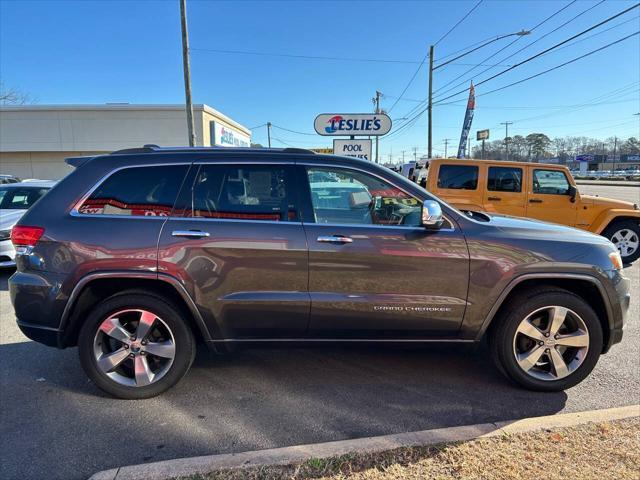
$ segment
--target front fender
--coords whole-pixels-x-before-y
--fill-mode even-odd
[[[600,234],[614,221],[621,218],[633,218],[640,222],[640,210],[618,209],[611,209],[603,211],[599,214],[589,228],[589,231]]]

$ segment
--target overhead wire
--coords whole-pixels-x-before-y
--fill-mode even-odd
[[[503,75],[516,68],[540,57],[551,51],[599,27],[640,6],[640,3],[638,3],[582,31],[531,56],[502,71],[495,74],[479,82],[475,83],[476,88],[477,87]],[[452,98],[468,91],[466,88],[439,100],[441,102],[450,98]],[[628,37],[624,37],[621,41]]]

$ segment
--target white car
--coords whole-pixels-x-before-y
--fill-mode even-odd
[[[31,206],[44,195],[57,183],[53,181],[35,181],[33,182],[25,182],[6,184],[0,185],[0,268],[15,266],[15,250],[10,239],[11,229]]]

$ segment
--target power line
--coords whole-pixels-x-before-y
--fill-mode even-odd
[[[555,70],[575,62],[579,60],[603,50],[610,47],[639,34],[640,34],[640,30],[634,33],[621,38],[606,45],[575,58],[566,62],[520,80],[487,92],[484,92],[476,96],[480,96],[490,94],[510,87],[519,84],[537,77]]]
[[[616,14],[597,24],[590,27],[585,30],[566,39],[510,67],[488,78],[476,83],[475,86],[477,87],[500,76],[551,51],[562,45],[563,45],[599,27],[640,6],[640,3],[632,6]],[[440,99],[440,102],[461,94],[467,92],[469,89],[464,89],[459,91],[444,98]]]
[[[461,19],[434,43],[434,46],[436,46],[454,30],[475,10],[482,4],[483,0],[479,0]]]
[[[600,2],[580,12],[573,17],[549,32],[529,43],[518,50],[501,59],[498,63],[501,63],[513,57],[524,50],[532,46],[575,20],[586,13],[603,3],[606,0],[601,0]],[[477,74],[452,86],[439,94],[442,95],[472,80],[476,77],[481,75],[493,69],[495,67],[490,67]],[[476,65],[480,67],[480,64]],[[509,66],[513,68],[513,65]]]
[[[427,59],[430,55],[425,55],[400,95],[389,109],[388,112],[391,112],[393,109],[401,99],[413,82]],[[448,31],[435,42],[434,46],[436,45],[449,35],[452,31],[470,15],[484,0],[479,0],[466,14],[466,15],[461,19]]]
[[[326,56],[312,55],[303,55],[269,52],[264,52],[240,50],[230,50],[203,48],[191,48],[190,51],[197,51],[214,53],[233,54],[260,56],[267,56],[291,58],[301,59],[316,60],[347,61],[357,62],[378,63],[411,64],[416,64],[420,62],[411,60],[381,59],[369,58],[341,57]]]
[[[310,133],[293,130],[276,125],[272,123],[272,126],[278,129],[293,133],[304,135],[312,136],[316,136],[319,134],[315,133]]]
[[[529,30],[531,32],[535,31],[538,28],[550,20],[575,3],[578,0],[573,0],[568,4],[564,6],[540,22]],[[435,91],[434,94],[440,92],[448,86],[455,82],[459,78],[465,76],[469,73],[476,69],[479,65],[476,65],[454,79],[453,79]],[[507,49],[523,37],[519,36],[511,42],[483,60],[479,63],[484,63],[497,55],[501,52]],[[463,83],[468,83],[470,79],[466,79]],[[462,83],[457,84],[451,88],[455,88]],[[446,90],[444,93],[450,90]]]

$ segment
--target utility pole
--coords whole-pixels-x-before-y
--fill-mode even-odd
[[[446,138],[444,139],[445,149],[444,159],[448,158],[447,155],[448,148],[448,144],[450,140],[451,139]]]
[[[434,51],[434,47],[435,46],[431,45],[429,51],[429,63],[428,86],[428,149],[427,154],[429,159],[433,158],[432,157],[432,117],[433,95],[433,69]]]
[[[378,114],[380,113],[379,103],[380,99],[381,93],[382,92],[376,91],[376,95],[374,99],[375,105],[376,105],[375,109],[375,113]],[[375,162],[379,164],[379,156],[378,152],[379,148],[379,136],[376,136],[375,139],[376,152],[375,157]]]
[[[413,147],[414,162],[415,160],[417,163],[417,147]]]
[[[402,150],[402,165],[404,165],[404,163],[405,157],[404,159],[405,150]]]
[[[616,163],[616,159],[617,141],[617,136],[614,136],[614,140],[613,159],[613,169],[612,173],[616,172],[615,171]]]
[[[184,74],[185,99],[186,103],[187,124],[189,140],[189,146],[194,147],[196,142],[194,127],[193,110],[191,91],[190,64],[189,57],[189,48],[188,33],[186,13],[186,0],[180,0],[181,27],[182,37],[183,70]]]
[[[507,162],[509,160],[509,156],[508,137],[508,126],[512,124],[513,124],[513,122],[507,121],[506,122],[502,122],[499,124],[504,125],[505,125],[505,142],[506,158]]]
[[[267,126],[268,142],[268,147],[271,148],[271,126],[272,126],[271,122],[267,122]]]

